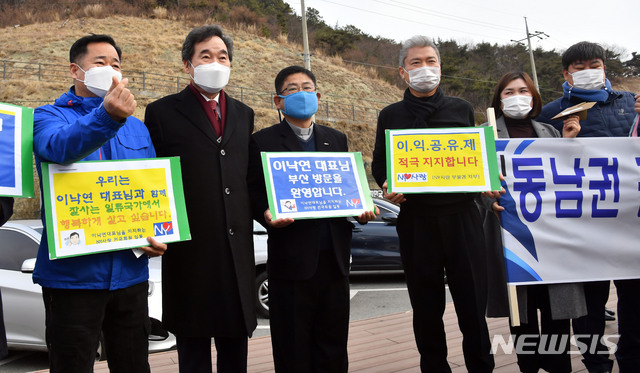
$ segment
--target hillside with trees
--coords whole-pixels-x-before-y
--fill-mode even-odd
[[[236,50],[228,93],[255,108],[257,129],[278,122],[278,115],[272,104],[274,74],[284,67],[302,63],[302,41],[301,20],[283,0],[123,0],[101,1],[0,0],[0,67],[3,81],[0,87],[0,101],[33,107],[50,103],[71,85],[69,75],[68,50],[73,41],[89,33],[109,33],[123,46],[123,69],[138,102],[137,117],[143,118],[146,105],[160,97],[181,90],[190,79],[183,72],[180,51],[185,35],[196,25],[220,23],[233,38]],[[338,128],[349,136],[351,150],[362,152],[366,165],[371,160],[377,113],[388,104],[400,100],[406,84],[398,78],[397,57],[401,46],[395,41],[365,34],[353,25],[331,27],[325,23],[318,11],[310,8],[307,13],[313,72],[318,76],[318,88],[322,95],[317,121]],[[485,121],[484,113],[490,100],[491,91],[499,77],[508,70],[530,70],[528,51],[521,45],[461,44],[454,40],[436,40],[442,59],[442,86],[447,94],[462,97],[474,105],[477,123]],[[543,101],[547,102],[561,95],[562,78],[559,51],[545,51],[537,48],[534,52]],[[620,52],[608,51],[607,74],[616,88],[640,93],[640,54],[634,51],[630,60],[620,61]],[[38,199],[17,204],[21,217],[37,217]]]
[[[0,27],[37,22],[60,21],[82,17],[90,7],[100,7],[102,13],[135,16],[147,16],[151,13],[161,11],[170,19],[185,20],[198,24],[212,21],[226,25],[244,25],[253,27],[257,36],[278,40],[286,37],[287,42],[302,45],[301,19],[283,0],[137,0],[87,1],[9,0],[0,0]],[[461,44],[454,40],[436,40],[442,55],[442,86],[447,94],[462,97],[470,101],[479,112],[483,112],[489,102],[491,90],[499,78],[507,71],[520,70],[531,73],[529,54],[524,45],[518,44],[502,45],[486,43]],[[336,26],[328,25],[316,9],[307,8],[307,20],[310,48],[328,56],[338,56],[342,61],[354,66],[367,66],[375,70],[378,77],[401,88],[406,87],[397,74],[397,57],[400,45],[392,40],[364,33],[354,25]],[[545,103],[554,99],[561,94],[563,79],[561,75],[560,51],[546,51],[539,48],[534,50],[534,56],[541,94]],[[615,87],[619,85],[626,87],[640,76],[640,52],[631,52],[631,60],[620,61],[621,51],[606,45],[607,51],[607,75]]]

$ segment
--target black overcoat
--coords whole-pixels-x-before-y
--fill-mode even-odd
[[[216,134],[195,94],[188,87],[179,93],[165,97],[150,104],[146,109],[145,120],[158,157],[180,156],[186,206],[192,239],[188,242],[170,243],[162,261],[163,323],[166,329],[184,337],[233,337],[250,336],[257,325],[254,305],[255,299],[255,266],[254,262],[252,216],[260,216],[260,207],[250,202],[263,197],[264,189],[250,192],[249,184],[264,188],[258,149],[251,137],[254,127],[254,111],[246,105],[226,95],[226,118],[224,134],[220,144],[216,140]]]
[[[346,276],[349,272],[350,248],[353,224],[345,218],[329,218],[325,219],[300,219],[285,228],[274,228],[268,227],[268,263],[267,268],[269,278],[277,278],[289,280],[306,280],[310,278],[316,273],[321,247],[324,241],[322,235],[329,234],[340,272]],[[255,133],[254,137],[261,151],[266,152],[304,151],[293,131],[285,120]],[[316,151],[321,152],[348,152],[348,145],[347,138],[343,133],[325,126],[314,124],[314,132]],[[327,222],[327,231],[320,228]]]

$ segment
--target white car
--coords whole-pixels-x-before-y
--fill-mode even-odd
[[[269,313],[268,292],[268,282],[266,269],[267,261],[267,241],[268,237],[266,229],[254,220],[254,231],[253,235],[254,247],[254,254],[256,269],[256,312],[259,317],[268,318]]]
[[[0,228],[0,285],[3,305],[5,325],[9,349],[46,351],[45,332],[45,311],[40,286],[33,283],[32,278],[38,248],[43,228],[40,220],[25,220],[21,221],[10,221]],[[149,260],[149,293],[148,304],[152,328],[149,338],[149,352],[156,352],[169,350],[176,346],[176,341],[174,336],[163,329],[161,322],[162,310],[161,258],[157,257]],[[104,360],[109,351],[104,351],[101,342],[96,355],[97,359]]]

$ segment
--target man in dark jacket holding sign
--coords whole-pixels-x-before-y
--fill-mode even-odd
[[[351,237],[353,224],[345,218],[308,219],[296,221],[290,218],[272,220],[271,212],[265,211],[265,218],[268,224],[268,249],[269,309],[274,362],[276,372],[348,372],[347,343],[349,312],[349,284],[348,280]],[[280,123],[257,132],[254,137],[261,151],[269,152],[300,151],[347,152],[348,148],[347,138],[342,132],[312,122],[317,109],[320,95],[316,90],[316,79],[312,72],[299,66],[291,66],[282,70],[276,77],[274,103],[286,118]],[[361,224],[375,218],[374,212],[369,211],[356,218]]]
[[[494,366],[486,321],[484,316],[486,304],[485,249],[481,218],[474,202],[476,193],[400,194],[387,192],[387,168],[385,130],[454,127],[474,127],[474,114],[471,104],[459,98],[445,96],[439,86],[441,61],[437,48],[428,37],[416,36],[403,43],[399,60],[399,74],[409,85],[403,100],[387,107],[380,112],[372,165],[372,173],[378,184],[382,187],[385,198],[401,206],[397,224],[401,255],[411,302],[414,312],[414,332],[418,349],[421,355],[421,370],[427,372],[450,372],[447,357],[446,337],[442,318],[445,306],[445,269],[463,337],[463,349],[466,366],[470,372],[491,372]]]

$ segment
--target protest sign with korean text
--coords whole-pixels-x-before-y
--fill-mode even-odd
[[[373,211],[374,209],[360,153],[338,152],[262,152],[262,160],[270,210],[274,219],[291,217],[296,219],[338,217],[343,216],[358,216],[367,211]]]
[[[453,128],[386,130],[387,168],[387,187],[389,192],[406,193],[462,192],[481,192],[500,189],[493,133],[490,127],[462,127]]]
[[[640,278],[640,138],[586,138],[564,139],[542,138],[501,140],[496,141],[506,192],[499,200],[505,210],[501,215],[503,243],[508,282],[514,284],[558,283]]]
[[[179,157],[151,159],[79,162],[68,165],[42,163],[43,197],[45,208],[50,259],[53,259],[147,246],[147,237],[153,237],[162,243],[189,240],[190,234],[184,198]]]
[[[0,196],[33,197],[34,193],[32,158],[33,136],[33,109],[8,104],[0,103],[0,155]]]

